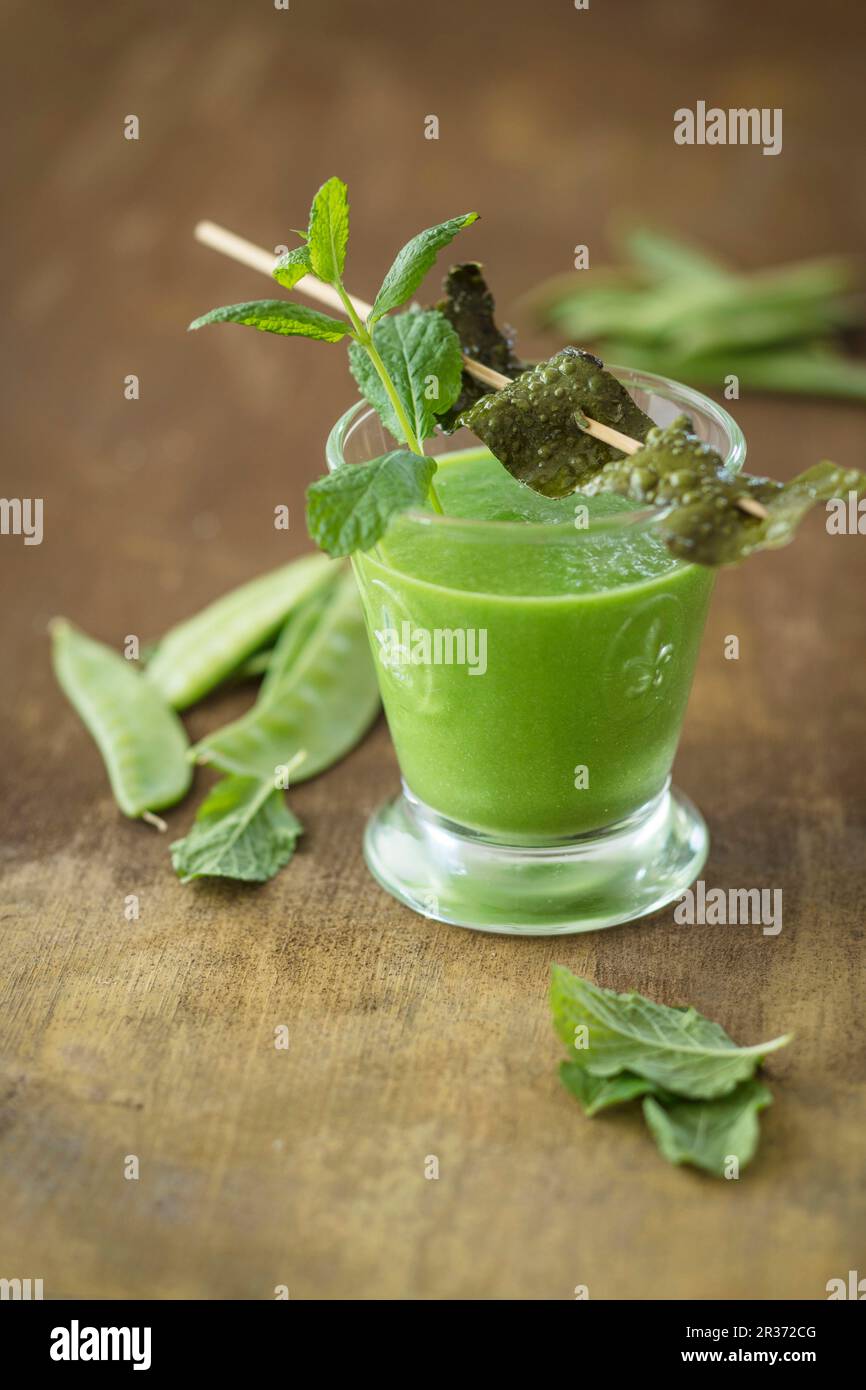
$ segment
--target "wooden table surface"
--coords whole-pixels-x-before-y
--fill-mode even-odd
[[[283,1284],[294,1298],[569,1298],[584,1283],[593,1297],[822,1298],[828,1279],[866,1268],[863,872],[866,537],[829,537],[815,516],[796,545],[720,578],[675,773],[712,827],[707,885],[783,889],[784,928],[675,926],[670,909],[640,924],[559,941],[487,937],[421,920],[386,896],[366,874],[360,850],[364,818],[396,786],[396,763],[383,722],[348,760],[292,797],[307,832],[295,861],[266,887],[176,883],[163,837],[117,813],[96,751],[50,676],[45,626],[60,611],[106,641],[150,637],[235,584],[306,549],[302,489],[321,470],[324,435],[352,396],[342,351],[233,330],[185,336],[188,319],[213,305],[262,294],[264,281],[191,243],[192,223],[208,215],[267,245],[285,240],[321,179],[336,171],[349,181],[355,221],[350,286],[369,296],[392,250],[419,227],[474,206],[484,215],[464,249],[486,261],[503,306],[537,349],[518,296],[546,275],[569,268],[576,242],[604,260],[612,218],[636,212],[702,239],[744,265],[861,247],[864,215],[856,6],[656,2],[576,11],[564,3],[418,7],[293,0],[287,13],[248,4],[5,4],[4,128],[15,133],[6,203],[16,215],[6,259],[3,495],[45,498],[43,545],[2,536],[2,1003],[0,1007],[0,1276],[44,1278],[46,1296],[268,1298]],[[758,1159],[738,1182],[718,1182],[662,1162],[636,1113],[588,1121],[560,1087],[545,990],[554,960],[613,989],[635,988],[669,1004],[691,1002],[747,1043],[793,1028],[797,1042],[767,1067],[775,1095]],[[860,406],[754,397],[738,402],[753,469],[786,477],[824,456],[863,467],[866,414]],[[671,112],[696,101],[784,107],[785,151],[774,159],[752,149],[675,149]],[[196,736],[238,712],[250,694],[236,691],[195,709],[187,722]],[[171,838],[185,831],[206,780],[170,818]],[[272,529],[277,503],[293,509],[289,533]],[[423,140],[426,115],[440,116],[440,141]],[[140,116],[140,140],[123,140],[126,115]],[[740,660],[724,660],[725,635],[740,636]],[[140,376],[141,400],[123,399],[128,373]],[[139,920],[124,919],[127,894],[140,897]],[[439,1181],[425,1180],[425,1156],[439,1157]],[[139,1181],[124,1178],[125,1156],[139,1157]]]

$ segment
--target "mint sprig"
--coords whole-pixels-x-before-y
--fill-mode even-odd
[[[409,508],[423,505],[436,467],[434,460],[404,449],[395,451],[364,464],[342,466],[312,484],[307,491],[307,520],[309,532],[318,545],[333,557],[347,556],[357,550],[367,550],[381,538],[393,517]]]
[[[301,336],[332,342],[350,338],[350,367],[362,392],[397,442],[407,445],[412,454],[423,458],[423,442],[435,430],[438,416],[450,410],[459,395],[462,366],[461,344],[452,327],[438,311],[410,311],[390,320],[385,317],[408,300],[434,262],[439,251],[478,216],[470,212],[424,230],[402,247],[387,274],[365,323],[361,319],[343,283],[349,233],[349,205],[346,184],[334,176],[322,184],[313,201],[306,233],[297,233],[303,243],[283,254],[273,268],[274,279],[290,290],[306,275],[313,275],[336,291],[346,312],[348,324],[308,307],[277,300],[246,303],[215,309],[191,322],[191,330],[222,321],[237,323],[286,336]],[[425,478],[428,499],[435,511],[442,511],[433,482],[435,462],[410,470],[404,460],[395,464],[393,454],[367,465],[370,474],[356,484],[316,485],[310,508],[311,532],[333,555],[343,555],[360,545],[373,545],[394,513],[425,499],[417,497],[418,479]],[[354,500],[359,510],[356,517],[351,510]]]

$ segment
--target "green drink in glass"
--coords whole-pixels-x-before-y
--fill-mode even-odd
[[[484,930],[532,935],[595,930],[653,912],[680,894],[701,871],[709,841],[700,815],[669,781],[716,572],[674,559],[656,532],[658,512],[637,511],[618,497],[544,499],[514,480],[466,431],[429,442],[438,461],[437,490],[446,515],[419,509],[397,517],[376,547],[353,557],[385,708],[403,778],[403,793],[376,813],[366,830],[365,851],[370,870],[388,891],[426,916]],[[746,452],[742,434],[727,412],[695,391],[647,374],[613,368],[614,373],[653,420],[663,425],[687,409],[698,435],[719,451],[731,471],[741,469]],[[329,468],[362,463],[389,447],[376,414],[359,404],[337,423],[327,446]]]

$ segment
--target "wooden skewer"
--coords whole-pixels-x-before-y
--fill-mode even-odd
[[[768,515],[766,507],[756,499],[743,496],[736,499],[736,505],[743,512],[762,519]]]
[[[479,362],[463,353],[463,360],[467,370],[480,382],[498,390],[510,384],[511,379],[499,372]]]
[[[210,220],[202,220],[194,228],[194,237],[200,243],[270,277],[278,257]],[[636,454],[643,446],[640,442],[584,414],[584,428],[586,432],[628,455]],[[344,313],[345,308],[336,290],[310,275],[305,275],[293,287],[331,309]],[[494,389],[502,389],[510,384],[511,379],[463,353],[463,362],[468,373],[484,384]],[[743,497],[737,499],[737,505],[742,511],[757,517],[767,517],[766,507],[754,499]],[[366,321],[372,309],[370,304],[350,294],[349,298],[359,318]]]

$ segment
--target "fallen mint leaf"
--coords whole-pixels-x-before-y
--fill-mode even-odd
[[[725,1177],[731,1170],[731,1160],[736,1159],[735,1175],[750,1162],[756,1150],[759,1137],[759,1112],[772,1104],[772,1095],[768,1088],[757,1080],[747,1080],[738,1085],[729,1095],[710,1101],[677,1101],[666,1106],[649,1096],[643,1101],[643,1111],[646,1122],[663,1156],[675,1165],[688,1164],[702,1168],[716,1176]]]
[[[681,1010],[658,1004],[636,993],[620,994],[598,987],[559,966],[553,966],[551,1002],[555,1029],[565,1044],[573,1049],[579,1028],[586,1028],[588,1046],[580,1049],[579,1064],[594,1077],[614,1077],[625,1071],[651,1082],[655,1087],[691,1099],[710,1099],[730,1093],[739,1082],[749,1079],[765,1056],[790,1042],[790,1034],[750,1047],[738,1047],[720,1025],[702,1016],[692,1008]]]
[[[565,1061],[560,1064],[560,1077],[564,1085],[580,1103],[586,1116],[591,1117],[604,1109],[631,1101],[639,1097],[653,1093],[655,1089],[654,1083],[625,1071],[613,1077],[598,1077],[591,1074],[578,1062]]]
[[[303,827],[286,805],[283,793],[272,782],[244,776],[231,776],[217,783],[203,803],[187,836],[171,845],[172,863],[183,883],[202,877],[220,877],[255,882],[268,881],[292,856]]]

